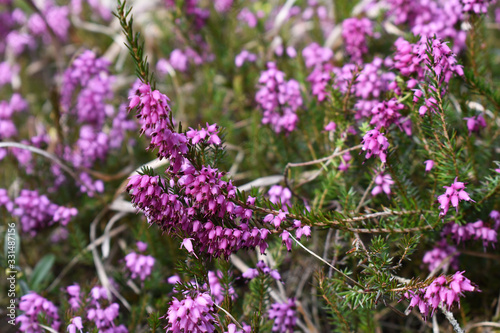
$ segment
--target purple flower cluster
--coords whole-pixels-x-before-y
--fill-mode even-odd
[[[259,274],[269,275],[272,278],[278,281],[281,281],[281,277],[278,271],[274,269],[270,269],[265,263],[262,259],[256,264],[256,268],[250,268],[242,274],[243,277],[248,279],[252,279],[256,278]]]
[[[440,304],[450,309],[455,303],[459,304],[459,296],[463,296],[463,291],[478,291],[477,287],[473,286],[470,280],[463,276],[463,272],[456,272],[451,279],[447,279],[444,275],[437,278],[427,287],[416,291],[409,291],[404,294],[405,298],[410,300],[409,310],[417,306],[418,306],[420,313],[426,318],[430,312],[431,317]]]
[[[322,47],[318,44],[314,42],[309,45],[303,49],[302,54],[307,68],[315,68],[322,67],[324,64],[329,62],[333,57],[333,51],[328,48]]]
[[[443,194],[438,197],[438,201],[440,204],[440,210],[441,208],[440,216],[445,216],[447,213],[451,203],[452,206],[455,207],[458,213],[458,205],[460,201],[470,201],[474,202],[469,195],[465,190],[465,183],[457,181],[456,177],[454,183],[450,186],[443,186],[446,190],[444,194]]]
[[[95,327],[101,332],[114,333],[128,333],[127,328],[122,324],[116,327],[115,321],[119,315],[119,304],[115,302],[111,304],[111,300],[109,299],[105,288],[100,286],[96,286],[91,289],[90,295],[87,301],[86,318],[94,323]]]
[[[133,203],[145,213],[150,223],[156,222],[164,231],[174,234],[183,234],[192,239],[196,248],[215,257],[224,256],[226,257],[242,248],[254,248],[258,245],[263,253],[267,247],[266,238],[269,233],[267,229],[250,228],[249,222],[253,214],[252,210],[235,205],[230,199],[234,198],[236,189],[230,181],[222,181],[223,174],[216,169],[209,167],[204,167],[199,171],[191,166],[187,166],[180,171],[184,174],[180,177],[172,174],[172,178],[168,183],[157,176],[137,175],[131,177],[128,186]],[[235,222],[235,227],[221,226],[213,223],[224,219],[229,219]],[[173,193],[182,188],[184,193],[182,197]],[[192,247],[191,239],[187,244]]]
[[[411,120],[402,120],[404,119],[398,111],[404,109],[404,104],[400,103],[394,98],[390,100],[381,102],[375,105],[371,111],[372,117],[370,124],[375,125],[375,129],[380,129],[383,127],[388,129],[391,124],[397,124],[401,130],[406,129],[407,135],[411,135]],[[410,126],[408,128],[408,122],[409,122]]]
[[[246,50],[242,50],[235,58],[235,65],[238,67],[242,67],[245,62],[255,62],[257,59],[257,55],[249,52]]]
[[[283,210],[288,211],[287,205],[288,206],[292,205],[291,204],[291,199],[292,195],[291,191],[287,188],[279,185],[273,185],[269,190],[267,194],[269,195],[269,200],[274,204],[281,203],[282,207]]]
[[[32,35],[37,36],[41,36],[45,44],[50,43],[52,37],[45,22],[49,24],[50,28],[59,39],[63,41],[67,39],[70,26],[69,15],[69,8],[66,6],[56,6],[53,1],[45,1],[44,3],[45,7],[40,11],[44,18],[37,12],[33,13],[28,20],[27,26]]]
[[[374,129],[367,132],[363,137],[362,141],[363,145],[362,150],[367,152],[365,156],[365,160],[369,158],[373,155],[378,155],[383,163],[385,163],[387,155],[387,150],[389,146],[389,143],[386,137],[376,129]]]
[[[470,117],[464,117],[463,119],[467,121],[467,127],[470,135],[474,132],[478,133],[482,130],[481,129],[486,127],[487,125],[485,120],[482,115],[476,115],[478,116]]]
[[[26,110],[27,106],[26,101],[18,94],[16,93],[11,96],[10,102],[4,101],[0,101],[0,140],[5,140],[5,139],[13,137],[17,135],[17,129],[13,121],[13,116],[15,112],[20,112]],[[0,153],[0,160],[2,157]]]
[[[223,273],[220,271],[214,272],[209,270],[208,275],[208,283],[211,295],[215,303],[216,304],[220,304],[224,301],[224,297],[227,295],[233,300],[235,300],[237,296],[236,292],[232,286],[227,289],[221,284],[220,280],[223,276]],[[203,288],[206,289],[208,288]]]
[[[297,81],[292,79],[288,81],[285,80],[285,74],[277,69],[275,63],[269,62],[267,65],[268,69],[262,73],[259,80],[260,88],[255,97],[256,100],[263,110],[262,124],[270,124],[273,129],[276,133],[286,132],[290,132],[294,130],[298,121],[298,117],[295,112],[301,107],[303,102],[300,91],[300,86]]]
[[[0,189],[0,193],[4,194],[0,200],[0,204],[3,204],[13,215],[18,217],[21,224],[22,232],[28,233],[32,236],[36,235],[38,231],[42,230],[58,222],[64,227],[68,224],[73,217],[77,215],[78,212],[76,208],[69,208],[57,205],[53,203],[44,195],[39,195],[37,191],[21,190],[19,195],[12,203],[7,196],[5,190]]]
[[[16,323],[20,324],[19,331],[31,333],[40,333],[46,331],[40,326],[39,315],[44,315],[47,325],[57,331],[59,330],[61,323],[58,313],[57,307],[51,302],[34,292],[31,292],[21,297],[18,309],[24,313],[16,318]]]
[[[344,40],[345,48],[347,53],[351,58],[353,62],[357,63],[361,63],[363,55],[368,52],[366,36],[373,36],[373,27],[372,23],[369,19],[365,18],[360,19],[354,18],[349,18],[344,20],[342,24],[342,36]]]
[[[158,149],[158,155],[159,159],[166,158],[170,159],[170,167],[174,173],[178,171],[184,162],[184,158],[188,151],[187,143],[188,139],[185,134],[175,132],[174,125],[169,119],[170,107],[168,104],[169,98],[157,90],[152,91],[149,84],[141,84],[137,90],[136,94],[130,97],[129,110],[137,108],[137,117],[141,119],[141,134],[147,132],[152,139],[148,149]]]
[[[92,125],[97,128],[100,128],[104,122],[106,117],[106,105],[105,101],[112,98],[111,86],[114,79],[109,72],[110,63],[105,58],[98,58],[96,54],[90,50],[86,50],[74,60],[70,67],[64,72],[61,96],[61,103],[65,111],[76,114],[80,122],[86,123]],[[80,88],[81,90],[76,99],[76,106],[72,106],[74,92]]]
[[[462,0],[463,2],[463,11],[466,12],[473,12],[477,14],[486,14],[488,10],[489,5],[494,3],[497,1],[495,0]]]
[[[444,1],[430,0],[384,0],[389,5],[388,16],[397,24],[406,23],[416,37],[419,35],[425,38],[436,36],[441,39],[448,39],[454,41],[454,51],[457,52],[465,48],[466,32],[459,27],[464,18],[463,11],[463,4],[461,0],[448,0]]]
[[[287,332],[292,333],[294,329],[297,320],[296,313],[296,307],[294,299],[288,299],[288,301],[283,303],[279,303],[279,302],[272,304],[268,312],[269,319],[273,319],[274,323],[272,329],[273,332]]]
[[[383,192],[387,194],[389,196],[391,193],[391,187],[394,183],[391,176],[387,174],[379,173],[378,173],[375,178],[375,182],[374,180],[375,185],[372,191],[371,192],[372,196],[375,196]]]
[[[128,270],[132,279],[139,277],[142,282],[151,275],[153,267],[155,263],[155,258],[149,255],[145,255],[140,253],[132,252],[127,254],[124,259],[126,263],[126,267]],[[147,248],[147,244],[138,241],[137,246],[140,252],[144,252]]]
[[[472,223],[468,223],[462,226],[452,222],[445,225],[442,232],[442,236],[451,235],[451,238],[458,244],[472,239],[476,240],[481,239],[483,242],[483,246],[486,248],[489,244],[491,242],[494,248],[497,241],[497,233],[496,229],[486,226],[483,221],[479,220],[479,221]]]
[[[447,271],[450,266],[454,270],[458,270],[458,261],[459,253],[455,247],[447,243],[445,239],[441,239],[432,250],[426,252],[423,257],[422,262],[428,265],[428,270],[432,271],[441,265],[442,271]],[[442,262],[451,255],[451,259],[442,265]]]
[[[205,293],[201,293],[193,297],[188,295],[181,301],[174,297],[164,318],[168,319],[168,324],[165,328],[167,333],[193,332],[194,333],[210,333],[216,331],[213,323],[215,319],[215,313],[214,304],[209,294]]]

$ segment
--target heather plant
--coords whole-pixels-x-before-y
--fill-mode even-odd
[[[500,327],[498,231],[500,224],[499,94],[498,90],[499,10],[495,1],[465,0],[294,1],[214,0],[116,1],[20,1],[0,0],[0,121],[0,207],[3,250],[0,261],[6,276],[2,281],[1,331],[42,332],[392,332],[485,331]]]

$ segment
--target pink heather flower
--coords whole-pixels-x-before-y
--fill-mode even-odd
[[[440,303],[449,310],[455,303],[459,305],[459,296],[463,296],[463,291],[479,291],[478,288],[472,285],[471,281],[463,276],[463,272],[456,272],[449,281],[445,276],[440,276],[433,281],[430,285],[425,288],[415,291],[406,292],[403,297],[410,300],[409,310],[418,305],[419,310],[424,317],[428,317],[429,313],[433,315]]]
[[[229,11],[230,10],[233,3],[233,0],[214,0],[214,6],[215,10],[219,13],[225,13]]]
[[[39,314],[46,318],[45,324],[57,331],[59,330],[61,324],[57,307],[51,302],[36,293],[32,291],[21,297],[18,309],[24,313],[16,318],[16,324],[20,324],[19,331],[21,332],[36,333],[40,333],[44,331],[40,325],[39,318]]]
[[[65,289],[69,296],[68,301],[68,302],[73,310],[79,310],[82,304],[80,289],[80,287],[77,283],[73,285],[69,286]]]
[[[473,132],[479,133],[481,129],[486,127],[486,122],[482,115],[477,115],[479,116],[471,117],[466,117],[462,119],[467,120],[467,126],[469,133],[469,135]]]
[[[275,132],[279,133],[283,131],[290,132],[294,130],[298,121],[296,111],[302,106],[303,102],[300,91],[300,86],[298,82],[292,79],[288,81],[284,80],[285,74],[277,69],[276,64],[270,61],[267,65],[268,69],[261,73],[259,80],[260,88],[255,97],[256,100],[263,110],[262,124],[270,124]]]
[[[242,50],[235,58],[235,64],[237,67],[241,67],[246,62],[255,62],[257,59],[257,55],[249,52],[246,50]]]
[[[490,214],[490,218],[494,221],[494,229],[497,230],[500,226],[500,212],[495,210],[492,210]]]
[[[176,70],[180,71],[181,72],[185,72],[188,68],[188,63],[189,59],[188,58],[181,50],[177,49],[176,49],[171,52],[169,60],[170,65]]]
[[[134,279],[138,277],[143,281],[152,274],[152,269],[155,263],[155,259],[149,255],[148,256],[131,252],[124,258],[128,270],[131,275],[131,278]]]
[[[158,149],[158,158],[169,158],[171,161],[170,167],[175,173],[179,170],[184,162],[184,157],[188,151],[187,143],[188,139],[183,133],[178,133],[174,131],[174,124],[171,123],[169,118],[170,108],[168,104],[169,98],[157,90],[152,91],[150,85],[141,83],[135,94],[129,97],[129,109],[137,109],[137,117],[141,119],[141,128],[140,133],[147,133],[151,138],[151,142],[148,149]]]
[[[165,328],[167,333],[193,332],[194,333],[210,333],[215,331],[215,327],[212,323],[215,319],[214,315],[215,313],[213,302],[209,294],[207,293],[201,293],[193,298],[188,295],[186,298],[181,301],[174,297],[171,303],[167,313],[163,318],[168,319],[168,324]]]
[[[370,124],[375,126],[376,129],[379,129],[383,127],[388,128],[391,124],[396,123],[401,129],[401,123],[402,125],[400,110],[404,109],[404,105],[398,102],[396,98],[392,98],[391,100],[378,103],[371,111],[372,117]]]
[[[470,197],[468,193],[464,189],[466,188],[465,183],[457,181],[456,177],[454,183],[450,186],[443,186],[446,190],[444,194],[440,195],[438,198],[438,202],[440,203],[440,207],[441,211],[440,216],[444,216],[447,212],[451,203],[452,206],[455,207],[458,213],[458,206],[459,202],[463,200],[466,201],[470,201],[475,202]]]
[[[292,250],[292,239],[290,238],[290,234],[288,231],[284,230],[280,235],[280,236],[282,239],[282,244],[284,244],[289,252]]]
[[[278,271],[270,269],[265,263],[264,261],[260,260],[256,265],[255,269],[250,268],[242,274],[243,277],[248,279],[252,279],[256,277],[260,274],[268,275],[272,278],[278,281],[281,281],[281,277]]]
[[[139,251],[141,252],[145,252],[147,250],[148,244],[141,241],[137,241],[139,242],[136,242],[136,245]]]
[[[432,271],[436,268],[449,256],[453,254],[453,258],[440,268],[445,272],[449,270],[447,269],[451,266],[452,269],[457,270],[458,268],[458,261],[459,253],[455,247],[447,244],[446,239],[441,239],[432,250],[426,252],[422,260],[423,263],[428,265],[428,270]]]
[[[269,195],[269,199],[273,204],[277,204],[280,202],[282,206],[282,208],[285,212],[289,210],[288,209],[287,206],[291,206],[291,201],[292,195],[291,191],[287,188],[279,185],[273,185],[269,190],[267,194]]]
[[[391,192],[391,187],[394,183],[391,176],[387,174],[380,173],[376,175],[375,182],[375,186],[371,192],[372,196],[375,196],[383,192],[390,196]]]
[[[183,247],[189,252],[187,253],[191,253],[196,257],[197,257],[195,253],[194,252],[192,242],[193,238],[186,238],[182,241],[181,245],[181,249]]]
[[[67,328],[67,332],[69,333],[73,333],[82,332],[83,328],[82,320],[81,317],[78,316],[70,319],[70,323]]]
[[[12,211],[14,207],[14,203],[9,198],[7,190],[5,189],[0,188],[0,205],[4,206],[5,208],[8,212],[12,212]]]
[[[61,92],[61,102],[64,111],[77,115],[79,121],[93,126],[97,131],[103,124],[106,117],[106,101],[111,100],[113,96],[112,85],[114,78],[109,72],[110,62],[104,58],[100,58],[92,51],[86,50],[74,60],[70,67],[65,70],[63,77],[63,82]],[[76,97],[76,103],[72,100]],[[76,90],[80,92],[75,95]]]
[[[233,323],[229,324],[228,327],[228,331],[223,333],[251,333],[252,331],[252,330],[251,326],[248,325],[243,322],[242,325],[242,330],[238,330],[236,325]]]
[[[251,28],[255,28],[258,22],[258,20],[256,16],[247,8],[246,7],[241,10],[242,11],[238,14],[237,18],[239,21],[244,22]]]
[[[483,221],[479,220],[479,221],[472,223],[468,223],[462,226],[455,223],[449,223],[444,226],[442,233],[443,236],[450,234],[452,239],[458,243],[466,241],[472,239],[476,240],[481,239],[483,242],[484,249],[489,245],[490,241],[494,248],[497,241],[497,233],[495,228],[490,228],[485,225]]]
[[[112,303],[108,296],[105,288],[101,286],[96,286],[92,288],[87,300],[88,304],[86,310],[86,319],[93,321],[94,325],[103,333],[112,329],[115,333],[127,333],[128,331],[124,325],[117,326],[115,322],[119,315],[119,307],[118,303]]]
[[[282,303],[277,302],[277,303],[272,304],[268,312],[269,319],[273,319],[274,321],[272,332],[279,332],[283,333],[287,332],[292,333],[297,320],[296,315],[296,311],[295,300],[292,298],[286,302]]]
[[[221,145],[221,140],[217,135],[219,131],[216,124],[209,125],[207,123],[205,128],[200,129],[202,130],[197,130],[190,128],[190,130],[186,132],[186,137],[192,141],[190,142],[194,145],[200,142],[203,142],[207,144]]]
[[[352,158],[351,154],[348,152],[346,152],[341,158],[341,162],[339,165],[338,169],[341,171],[347,171],[351,164],[349,162]]]
[[[337,126],[335,122],[332,121],[330,122],[324,127],[324,131],[333,132],[335,132]]]
[[[274,225],[275,229],[279,229],[281,225],[282,222],[286,220],[286,215],[289,213],[285,212],[284,212],[280,209],[276,215],[274,214],[269,214],[265,216],[263,221],[266,222],[271,223]]]
[[[314,42],[303,49],[302,53],[305,63],[306,67],[310,68],[311,67],[317,68],[325,63],[330,61],[333,57],[333,52],[331,49],[322,47],[318,44]]]
[[[369,158],[373,155],[378,155],[383,163],[387,162],[386,161],[387,151],[389,144],[387,139],[384,134],[379,132],[376,128],[367,132],[363,137],[362,141],[363,145],[362,150],[367,152],[365,156],[365,160]]]
[[[342,36],[344,41],[346,52],[351,58],[354,62],[361,63],[363,54],[367,53],[368,51],[366,36],[373,36],[373,28],[372,23],[369,19],[365,18],[360,19],[354,18],[349,18],[344,20],[342,24]]]
[[[488,6],[496,2],[496,0],[462,0],[463,4],[463,11],[466,12],[473,12],[480,15],[481,14],[486,14],[488,10]]]
[[[237,294],[231,285],[228,290],[221,284],[220,280],[223,276],[223,274],[220,270],[216,273],[212,271],[208,271],[208,282],[211,296],[216,304],[220,304],[224,301],[224,297],[227,295],[233,300],[237,299]]]
[[[37,191],[21,190],[19,197],[14,200],[14,208],[12,211],[12,215],[19,217],[23,232],[32,234],[30,236],[36,236],[37,232],[52,225],[59,221],[62,225],[67,225],[70,219],[77,214],[76,209],[68,208],[59,206],[53,203],[44,195],[39,195]]]
[[[433,167],[434,165],[434,161],[432,160],[427,160],[423,163],[425,163],[425,172],[429,172]]]

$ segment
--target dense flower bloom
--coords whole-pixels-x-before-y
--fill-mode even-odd
[[[432,271],[441,265],[441,264],[448,256],[453,255],[453,257],[445,264],[441,267],[442,271],[446,272],[450,266],[454,270],[458,270],[458,261],[459,253],[455,247],[448,244],[445,239],[441,239],[432,250],[426,252],[423,257],[422,262],[428,265],[428,270]]]
[[[204,333],[214,332],[215,328],[213,324],[215,311],[213,302],[209,294],[205,293],[200,293],[193,298],[187,294],[186,298],[180,301],[174,297],[171,303],[167,313],[164,318],[168,319],[168,324],[165,328],[166,332],[177,333],[183,332]]]
[[[368,49],[366,40],[366,36],[373,36],[373,28],[372,24],[370,20],[366,18],[359,19],[355,18],[349,18],[344,20],[342,24],[342,35],[344,42],[347,54],[351,57],[354,62],[362,62],[362,58],[363,54],[367,53]]]
[[[74,285],[69,286],[65,289],[69,296],[68,301],[68,302],[73,310],[77,310],[81,307],[82,303],[80,290],[80,286],[78,284],[74,284]]]
[[[451,279],[447,279],[444,275],[437,278],[427,287],[416,291],[405,292],[404,297],[410,300],[409,310],[418,305],[420,313],[426,318],[429,314],[433,315],[440,303],[449,310],[455,303],[459,304],[459,296],[463,296],[463,291],[478,291],[478,288],[472,285],[471,281],[463,276],[463,272],[456,272]]]
[[[438,202],[440,203],[440,207],[441,211],[440,216],[444,216],[447,213],[451,203],[452,206],[455,207],[458,213],[458,206],[459,202],[463,200],[466,201],[470,201],[474,202],[469,195],[465,190],[465,183],[457,181],[456,177],[454,183],[450,186],[443,186],[446,190],[444,194],[440,195],[438,198]]]
[[[230,181],[222,181],[223,173],[210,167],[204,167],[199,171],[186,164],[182,170],[183,176],[171,174],[172,178],[168,183],[156,176],[136,175],[131,177],[128,187],[134,205],[143,210],[150,223],[156,223],[166,232],[185,235],[183,244],[189,252],[200,251],[206,252],[215,257],[224,256],[226,257],[242,248],[254,248],[258,245],[263,253],[267,247],[266,238],[270,231],[266,229],[251,228],[248,222],[253,213],[251,209],[245,209],[228,200],[235,197],[236,190]],[[235,220],[235,227],[221,226],[213,222],[223,218]],[[176,187],[178,192],[183,189],[182,197],[173,193]]]
[[[435,36],[442,39],[454,40],[454,51],[457,52],[461,50],[465,47],[466,31],[460,29],[460,22],[464,20],[463,9],[463,4],[461,0],[432,1],[424,0],[384,0],[389,6],[388,15],[397,24],[406,23],[416,37],[418,35],[427,38]]]
[[[371,192],[372,196],[375,196],[383,192],[387,194],[389,196],[391,193],[391,187],[394,183],[391,176],[387,174],[386,174],[381,173],[377,174],[374,181],[375,185],[372,191]]]
[[[404,105],[400,103],[393,97],[391,100],[378,103],[371,111],[372,117],[370,124],[375,125],[375,129],[379,129],[383,127],[388,128],[392,124],[397,124],[401,129],[402,119],[401,121],[402,116],[398,111],[404,109]]]
[[[268,275],[272,278],[276,280],[281,281],[281,277],[278,271],[273,269],[270,269],[263,260],[261,260],[256,264],[256,268],[250,268],[242,274],[243,277],[248,279],[252,279],[256,277],[260,274]]]
[[[174,172],[178,172],[184,161],[184,157],[188,151],[187,142],[188,140],[185,134],[175,132],[169,118],[170,108],[168,104],[169,98],[157,90],[152,91],[150,85],[141,83],[134,95],[130,96],[129,109],[137,109],[137,117],[141,119],[141,133],[147,133],[151,138],[149,149],[158,149],[158,158],[169,158],[171,161],[171,167]]]
[[[110,62],[103,58],[98,58],[96,54],[90,50],[86,50],[74,60],[70,67],[64,72],[61,96],[61,104],[66,112],[76,113],[79,121],[92,125],[98,129],[102,126],[106,117],[106,112],[107,106],[106,101],[111,99],[113,95],[111,88],[114,78],[109,72]],[[76,105],[72,107],[74,92],[81,88],[80,92],[77,96]]]
[[[268,69],[262,73],[259,80],[260,88],[255,97],[257,102],[263,108],[263,112],[262,124],[270,124],[275,132],[279,133],[283,131],[290,132],[294,130],[298,121],[296,111],[301,107],[303,102],[301,96],[299,83],[293,79],[288,81],[285,80],[285,74],[277,69],[275,63],[269,62],[267,65]]]
[[[220,279],[222,279],[223,275],[221,271],[214,272],[209,270],[208,275],[208,283],[211,295],[213,299],[216,304],[221,304],[223,301],[225,296],[227,295],[234,300],[237,296],[236,292],[232,286],[230,285],[228,289],[227,289],[221,284]]]
[[[383,163],[387,162],[386,161],[387,151],[389,144],[387,139],[384,134],[379,132],[376,128],[367,132],[363,137],[362,141],[363,145],[362,150],[367,152],[365,156],[365,160],[369,158],[373,155],[378,155]]]
[[[287,332],[292,333],[297,320],[296,315],[296,308],[294,299],[288,299],[288,301],[283,303],[276,303],[272,304],[268,312],[269,319],[274,319],[274,322],[272,330],[274,332]]]
[[[481,239],[483,242],[483,246],[486,248],[491,241],[493,248],[497,240],[497,234],[496,230],[485,225],[483,221],[479,220],[479,221],[472,223],[468,223],[464,225],[459,225],[455,223],[449,223],[444,226],[442,233],[443,236],[450,234],[452,239],[458,243],[466,241],[472,239],[476,240]]]
[[[126,327],[122,324],[117,326],[115,322],[119,315],[119,304],[109,299],[105,288],[100,286],[96,286],[92,288],[88,300],[87,298],[88,304],[86,310],[86,318],[94,323],[95,327],[99,329],[100,332],[127,333],[128,331]]]
[[[244,50],[238,54],[235,58],[235,64],[237,67],[241,67],[246,62],[255,62],[257,59],[257,55],[249,52],[246,50]]]
[[[269,195],[269,199],[272,203],[277,204],[279,201],[282,205],[282,209],[286,211],[288,210],[286,205],[291,205],[291,199],[292,195],[291,191],[287,188],[279,185],[273,185],[269,190],[267,194]]]
[[[155,263],[155,258],[149,255],[139,254],[135,252],[130,252],[124,259],[126,263],[126,266],[130,274],[132,279],[139,277],[143,281],[149,276],[151,275],[152,269]]]
[[[473,12],[477,14],[486,14],[488,9],[488,6],[496,2],[496,0],[462,0],[463,2],[463,11],[466,12]]]
[[[40,333],[46,331],[40,326],[39,315],[43,314],[47,321],[48,326],[58,331],[61,324],[57,307],[51,302],[34,292],[31,292],[21,297],[19,308],[24,313],[16,318],[16,323],[20,325],[19,329],[21,332],[36,333]]]
[[[322,47],[316,43],[312,43],[303,49],[302,53],[305,63],[306,67],[312,67],[316,68],[331,60],[333,57],[333,52],[331,49]]]
[[[31,191],[22,189],[18,198],[14,199],[14,209],[12,210],[12,214],[18,217],[21,223],[22,231],[29,234],[34,237],[38,231],[50,226],[59,221],[63,225],[67,225],[70,219],[77,214],[76,208],[69,208],[61,207],[53,203],[44,195],[39,195],[37,191]]]

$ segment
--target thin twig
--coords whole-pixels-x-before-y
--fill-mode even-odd
[[[78,176],[67,166],[59,159],[53,155],[41,149],[31,146],[15,142],[0,142],[0,148],[7,147],[15,148],[24,149],[37,154],[45,157],[51,160],[57,164],[72,177],[74,178],[77,183],[80,183]]]

